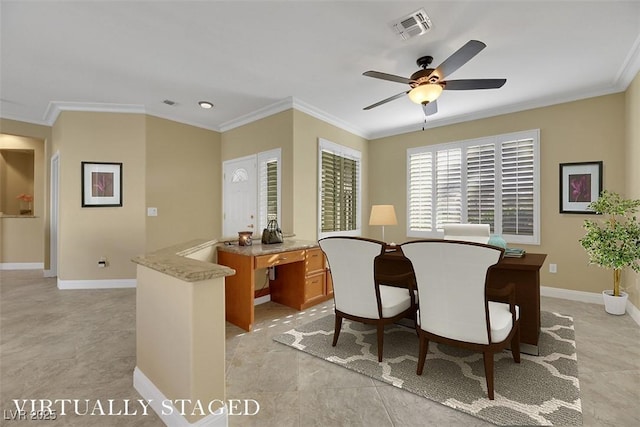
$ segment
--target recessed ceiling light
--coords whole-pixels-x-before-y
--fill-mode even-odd
[[[198,103],[201,108],[205,109],[209,109],[213,108],[214,105],[210,102],[206,101],[201,101]]]

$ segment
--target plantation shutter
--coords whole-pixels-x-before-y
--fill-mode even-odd
[[[432,231],[432,212],[433,206],[432,202],[433,186],[432,182],[433,176],[432,172],[433,168],[432,152],[411,153],[409,156],[409,225],[410,230],[427,231]]]
[[[279,208],[278,204],[279,198],[278,189],[279,176],[278,178],[279,164],[279,153],[265,152],[258,155],[258,215],[256,230],[259,232],[266,227],[269,221],[273,219],[279,220],[278,216]]]
[[[266,214],[267,222],[274,219],[277,219],[278,209],[278,198],[277,175],[277,160],[274,160],[267,162],[266,167]]]
[[[407,236],[413,237],[441,238],[444,223],[474,223],[489,224],[493,233],[500,234],[510,243],[539,244],[540,233],[539,228],[539,130],[533,130],[470,140],[407,149]]]
[[[322,162],[321,193],[321,232],[327,232],[355,230],[357,226],[358,162],[357,160],[348,158],[326,150],[322,150],[321,158]]]
[[[462,172],[461,167],[462,151],[459,147],[454,149],[440,150],[436,152],[436,190],[435,194],[436,204],[436,229],[441,230],[444,224],[451,223],[461,223],[462,213]]]
[[[466,168],[467,176],[467,222],[477,224],[490,224],[491,230],[495,230],[495,192],[496,176],[495,153],[495,144],[492,143],[472,146],[467,149],[467,164]]]
[[[511,235],[534,236],[534,141],[530,138],[503,142],[501,147],[502,181],[501,187],[502,197],[502,233]]]

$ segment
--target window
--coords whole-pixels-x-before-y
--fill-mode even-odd
[[[335,235],[360,235],[361,189],[360,177],[361,157],[360,152],[325,140],[320,138],[319,143],[319,227],[319,238]]]
[[[500,234],[510,243],[539,244],[539,130],[527,131],[472,140],[407,149],[407,165],[408,211],[407,235],[411,237],[442,237],[442,226],[447,223],[489,223],[493,233]]]
[[[261,231],[266,227],[269,221],[274,219],[280,221],[280,211],[281,161],[281,149],[276,149],[258,153],[258,218],[256,230]]]

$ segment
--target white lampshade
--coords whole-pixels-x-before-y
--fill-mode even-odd
[[[443,90],[442,86],[438,84],[432,84],[428,83],[426,84],[422,84],[415,87],[409,92],[409,97],[414,103],[421,104],[425,104],[434,101],[439,97]]]
[[[397,225],[397,220],[394,207],[393,205],[372,205],[371,211],[369,225]]]

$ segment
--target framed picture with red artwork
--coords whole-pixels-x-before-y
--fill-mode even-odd
[[[82,175],[81,179],[82,187],[82,207],[120,207],[123,205],[122,198],[122,163],[88,162],[81,162],[81,169]]]
[[[603,161],[595,161],[593,162],[565,163],[560,164],[559,176],[560,180],[560,213],[587,214],[594,214],[596,213],[588,208],[589,204],[598,199],[602,190],[602,183]]]

